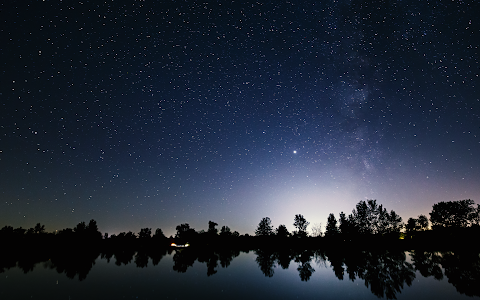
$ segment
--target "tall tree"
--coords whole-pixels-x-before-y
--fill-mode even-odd
[[[392,210],[389,214],[383,205],[378,205],[375,200],[368,200],[366,201],[361,201],[356,205],[356,209],[354,209],[348,219],[353,226],[355,232],[359,234],[378,234],[382,235],[394,232],[399,232],[401,228],[401,218]]]
[[[399,234],[403,226],[402,221],[402,219],[395,211],[391,210],[389,217],[389,222],[388,233],[395,233]]]
[[[208,224],[208,230],[207,232],[212,235],[217,235],[218,231],[219,230],[215,228],[218,224],[212,221],[209,221]]]
[[[182,224],[177,226],[176,227],[177,232],[175,236],[177,238],[186,239],[190,239],[194,237],[196,233],[194,229],[192,228],[189,227],[191,226],[187,223]]]
[[[264,217],[260,222],[258,225],[256,231],[255,229],[255,234],[258,236],[268,236],[273,235],[273,227],[271,224],[271,219],[268,217]]]
[[[37,223],[34,228],[34,230],[36,234],[40,234],[45,232],[45,226],[40,224],[41,223]]]
[[[325,236],[334,236],[338,234],[339,232],[339,230],[337,226],[337,221],[333,213],[330,213],[328,217],[327,222]]]
[[[419,215],[417,221],[418,228],[423,231],[427,230],[429,226],[429,222],[428,218],[424,215]]]
[[[370,210],[366,202],[365,201],[361,201],[356,205],[356,210],[355,208],[352,212],[352,217],[353,215],[352,221],[355,223],[357,231],[361,234],[369,234],[373,233],[371,222]],[[376,202],[372,204],[376,205]]]
[[[100,231],[98,229],[97,222],[93,219],[92,218],[89,222],[89,224],[85,227],[86,231],[86,235],[87,234],[89,238],[94,239],[102,239],[102,235]]]
[[[322,228],[322,224],[320,223],[314,223],[311,227],[311,236],[314,237],[321,237],[323,235]]]
[[[73,229],[75,233],[84,233],[86,231],[87,227],[85,223],[85,222],[81,221],[83,222],[78,223],[74,228],[75,229]]]
[[[430,219],[433,228],[463,227],[467,227],[475,224],[475,214],[476,210],[474,206],[474,201],[469,199],[464,200],[443,202],[440,202],[433,205],[432,212],[430,212]]]
[[[406,228],[407,233],[411,233],[417,230],[418,228],[418,220],[414,218],[409,218],[408,220],[405,228]]]
[[[90,232],[94,233],[98,232],[98,228],[97,223],[94,219],[92,219],[88,222],[90,223],[86,226],[86,230],[88,230]]]
[[[231,229],[227,226],[222,226],[221,230],[220,231],[220,235],[223,236],[228,236],[232,235]]]
[[[151,228],[142,228],[139,233],[138,237],[141,239],[150,239],[151,237]]]
[[[166,237],[163,232],[160,228],[157,228],[155,231],[154,235],[153,236],[154,239],[165,239]]]
[[[294,218],[294,227],[297,228],[296,234],[301,237],[306,237],[307,235],[307,228],[310,223],[305,219],[303,215],[300,214],[296,214]]]
[[[289,234],[288,230],[285,225],[281,224],[282,225],[279,225],[277,229],[276,228],[275,232],[278,237],[286,237],[290,236],[290,232]]]
[[[352,223],[351,225],[349,218],[348,220],[344,212],[342,211],[339,216],[339,230],[341,234],[348,234],[352,233]]]
[[[471,221],[472,219],[473,224],[471,225],[480,226],[480,204],[477,204],[477,206],[475,210],[472,214]]]

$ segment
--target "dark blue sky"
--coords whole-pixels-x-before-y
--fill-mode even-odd
[[[430,212],[434,202],[465,199],[480,200],[480,125],[479,4],[474,1],[323,1],[261,2],[127,1],[63,1],[0,3],[0,65],[0,225],[32,227],[39,221],[50,231],[66,228],[94,218],[103,232],[138,231],[143,227],[162,228],[169,236],[178,224],[187,222],[197,230],[207,229],[209,219],[243,233],[252,233],[262,217],[269,216],[275,226],[285,224],[292,231],[294,214],[302,214],[312,223],[325,223],[329,213],[350,212],[359,200],[374,199],[406,219]]]

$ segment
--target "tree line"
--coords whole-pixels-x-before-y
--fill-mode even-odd
[[[441,202],[434,204],[428,218],[424,215],[420,215],[416,218],[409,218],[406,225],[394,210],[389,211],[375,200],[359,201],[351,213],[347,215],[342,211],[339,215],[338,220],[332,212],[328,215],[325,231],[319,236],[330,237],[341,237],[345,238],[367,236],[377,236],[398,238],[402,235],[412,237],[415,233],[429,230],[434,231],[440,231],[450,229],[457,230],[463,228],[480,228],[480,204],[475,205],[472,199],[455,201]],[[0,230],[0,238],[37,238],[41,236],[54,236],[60,239],[93,240],[132,241],[136,240],[145,241],[164,241],[168,240],[161,229],[157,228],[152,234],[152,228],[143,228],[137,233],[129,231],[110,235],[100,233],[96,221],[92,219],[89,223],[81,222],[73,228],[67,228],[54,233],[46,233],[44,225],[37,223],[35,227],[29,229],[17,228],[6,226]],[[250,237],[249,234],[240,235],[237,231],[232,231],[227,225],[217,229],[218,223],[209,220],[207,231],[203,230],[197,231],[187,223],[176,226],[176,235],[169,238],[184,241],[193,241],[204,240],[211,241],[217,239],[230,240],[240,237]],[[255,231],[255,236],[262,237],[295,238],[305,238],[310,236],[307,230],[309,223],[302,214],[295,214],[293,225],[296,229],[290,233],[283,223],[275,229],[269,216],[261,219]]]

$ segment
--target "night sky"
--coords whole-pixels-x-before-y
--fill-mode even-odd
[[[144,1],[3,1],[0,10],[0,226],[31,228],[40,221],[50,233],[95,218],[101,232],[139,231],[142,227],[161,228],[168,237],[180,223],[188,223],[197,230],[207,229],[209,219],[239,232],[252,234],[262,217],[270,217],[274,226],[285,224],[292,231],[294,214],[303,214],[309,222],[326,224],[328,213],[350,212],[360,200],[373,199],[406,219],[430,212],[434,202],[471,199],[480,204],[480,6],[477,1],[249,1]]]

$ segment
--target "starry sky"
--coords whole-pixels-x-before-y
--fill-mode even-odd
[[[261,218],[268,216],[275,227],[283,223],[292,231],[294,214],[303,214],[311,224],[325,223],[329,213],[350,212],[360,200],[373,199],[402,216],[403,220],[430,212],[434,202],[471,199],[480,204],[480,26],[478,1],[332,1],[3,1],[0,6],[0,225],[29,228],[40,222],[50,231],[71,227],[82,221],[96,220],[101,232],[139,231],[142,227],[161,228],[167,235],[174,234],[176,225],[187,222],[196,230],[207,229],[209,219],[244,234],[253,234]]]

